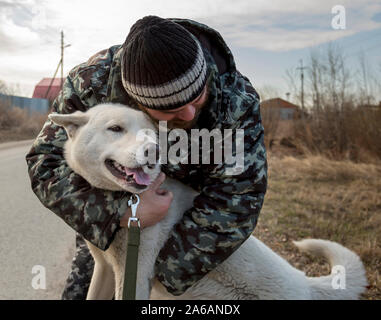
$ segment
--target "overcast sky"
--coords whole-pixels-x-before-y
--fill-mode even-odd
[[[66,42],[72,45],[65,50],[64,74],[76,65],[85,61],[96,52],[113,45],[123,43],[133,23],[140,18],[149,14],[167,17],[189,18],[206,24],[220,32],[234,54],[238,68],[243,74],[247,75],[256,87],[270,85],[278,87],[283,94],[286,90],[285,79],[285,69],[296,68],[300,58],[307,59],[312,48],[334,41],[342,46],[350,59],[356,57],[360,51],[365,51],[369,60],[376,65],[381,65],[381,0],[353,0],[349,1],[313,0],[194,0],[190,1],[180,0],[137,0],[133,1],[119,0],[100,1],[96,0],[0,0],[0,79],[11,84],[19,84],[24,96],[31,96],[35,84],[45,77],[52,77],[60,58],[60,31],[64,29]],[[339,4],[346,8],[346,30],[334,30],[331,25],[331,21],[334,16],[331,12],[332,7]]]

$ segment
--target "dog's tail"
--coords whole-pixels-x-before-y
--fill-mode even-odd
[[[315,239],[307,239],[300,241],[294,241],[294,244],[302,251],[318,256],[326,258],[331,266],[331,274],[327,276],[317,277],[307,277],[311,290],[311,298],[316,300],[333,299],[358,299],[365,290],[367,285],[367,281],[364,266],[357,254],[337,243],[325,240]]]

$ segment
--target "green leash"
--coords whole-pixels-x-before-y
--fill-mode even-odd
[[[138,259],[138,255],[140,240],[140,223],[139,218],[136,217],[136,211],[140,200],[139,196],[135,194],[131,196],[128,202],[129,207],[131,207],[132,215],[129,219],[128,224],[128,240],[126,260],[124,276],[123,293],[123,300],[136,300],[136,283],[137,277]],[[135,225],[131,225],[131,221],[137,224]],[[134,203],[134,197],[136,200]]]

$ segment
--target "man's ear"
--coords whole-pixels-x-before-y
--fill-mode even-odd
[[[60,126],[64,127],[70,139],[74,137],[77,130],[88,122],[89,118],[85,113],[80,111],[76,111],[75,113],[69,114],[63,114],[53,113],[48,116],[51,121]]]

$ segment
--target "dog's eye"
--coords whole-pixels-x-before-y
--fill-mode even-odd
[[[110,127],[107,129],[114,132],[122,132],[123,130],[123,128],[117,125],[114,125]]]

